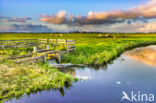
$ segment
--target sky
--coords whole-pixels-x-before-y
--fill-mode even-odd
[[[156,0],[0,0],[0,32],[63,32],[76,31],[99,32],[152,32],[156,32]]]

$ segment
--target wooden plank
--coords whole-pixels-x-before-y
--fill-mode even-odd
[[[68,50],[71,50],[69,49],[74,50],[71,48],[74,48],[75,50],[76,46],[76,40],[73,40],[69,39],[71,40],[63,39],[18,39],[14,40],[0,40],[0,46],[1,44],[0,48],[3,49],[16,48],[20,48],[24,47],[23,48],[35,46],[40,45],[44,45],[42,44],[46,45],[48,41],[51,46],[52,44],[58,46],[60,46],[56,44],[61,44],[65,45],[64,44],[66,45]],[[39,50],[41,51],[37,51],[40,52],[45,52],[48,50]],[[57,52],[52,52],[55,53],[59,53]]]
[[[67,45],[72,45],[77,43],[67,43]]]
[[[55,53],[59,53],[59,51],[49,51],[48,53],[50,54]]]
[[[66,39],[56,39],[59,41],[66,41]]]
[[[26,41],[17,41],[19,42],[15,41],[17,42],[0,42],[3,44],[10,44],[23,43],[33,43],[37,41],[30,41],[32,42],[28,41],[30,42]]]
[[[66,44],[66,42],[57,42],[61,44]]]
[[[32,57],[32,54],[28,54],[30,55],[17,56],[5,58],[8,59],[15,59],[27,57]]]
[[[37,39],[41,41],[46,41],[48,39]]]
[[[50,39],[50,41],[56,41],[56,39]]]
[[[29,40],[33,41],[31,40],[39,40],[37,39],[13,39],[11,40],[0,40],[1,41],[20,41]]]
[[[40,42],[46,42],[48,40],[46,39],[44,40],[37,40]]]
[[[1,43],[1,45],[5,44],[3,45],[8,44],[13,44],[11,43]]]
[[[67,42],[76,42],[76,40],[67,40]]]
[[[20,43],[20,44],[23,43],[29,43],[27,42],[14,42],[15,44]]]
[[[21,62],[29,61],[41,58],[45,57],[43,56],[38,56],[36,57],[28,58],[15,61],[16,62],[20,63]]]
[[[75,48],[77,46],[67,46],[67,48]]]
[[[76,48],[71,48],[73,49],[67,49],[67,51],[73,51],[74,50],[75,52]]]
[[[38,50],[37,53],[42,52],[51,51],[49,50]]]
[[[69,53],[67,51],[60,51],[60,55],[61,54]]]

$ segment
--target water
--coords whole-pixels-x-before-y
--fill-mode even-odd
[[[156,97],[156,46],[149,46],[147,47],[141,48],[126,52],[126,53],[122,54],[119,58],[115,60],[113,64],[108,64],[107,67],[95,68],[91,68],[87,67],[83,68],[78,68],[74,67],[74,68],[67,69],[68,73],[70,71],[72,75],[82,79],[75,83],[73,83],[73,87],[72,87],[68,89],[64,89],[60,91],[58,90],[43,91],[41,92],[36,94],[32,94],[28,96],[26,95],[22,98],[17,100],[15,99],[10,100],[12,101],[8,101],[8,103],[132,103],[132,101],[125,100],[121,101],[123,94],[122,92],[125,91],[128,95],[129,96],[132,91],[135,93],[140,94],[144,93],[149,94],[153,93]],[[142,102],[140,103],[144,103],[146,102]]]

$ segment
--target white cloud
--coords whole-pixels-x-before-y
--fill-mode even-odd
[[[41,17],[43,17],[39,20],[41,21],[49,23],[58,24],[64,24],[66,21],[66,11],[60,11],[56,14],[51,16],[43,14]]]
[[[147,19],[156,18],[156,0],[152,0],[143,5],[141,5],[137,7],[131,8],[127,10],[114,10],[107,12],[96,12],[90,11],[87,16],[75,16],[67,15],[66,11],[60,11],[56,14],[51,16],[46,15],[42,15],[42,18],[39,20],[41,21],[49,23],[58,24],[67,24],[71,25],[71,21],[73,24],[82,25],[87,25],[91,24],[95,25],[102,24],[109,24],[122,23],[129,19],[133,21],[132,22],[136,21],[140,21],[144,22],[146,18]]]
[[[139,28],[138,30],[144,32],[156,32],[156,22],[151,22],[153,23],[145,23],[144,26]]]

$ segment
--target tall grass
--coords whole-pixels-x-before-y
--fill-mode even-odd
[[[70,75],[66,74],[66,75],[62,73],[55,69],[48,66],[47,63],[43,64],[39,63],[41,64],[16,64],[12,62],[2,62],[4,63],[0,63],[0,82],[1,86],[0,87],[0,102],[5,101],[14,97],[16,97],[16,98],[20,97],[24,94],[28,94],[43,90],[46,90],[51,88],[56,89],[62,88],[64,86],[71,86],[74,80]]]
[[[90,65],[98,66],[103,65],[107,63],[112,61],[112,60],[116,58],[125,51],[136,47],[144,46],[149,45],[156,44],[156,41],[148,41],[144,40],[140,41],[135,40],[130,42],[121,41],[120,44],[119,44],[114,41],[113,41],[110,43],[103,41],[101,46],[101,42],[100,41],[96,41],[96,44],[94,44],[90,45],[89,43],[85,43],[89,45],[84,46],[83,47],[83,43],[82,45],[77,45],[77,50],[76,52],[71,54],[67,54],[62,57],[62,61],[66,62],[77,63],[85,64]],[[88,42],[90,42],[89,40]]]

